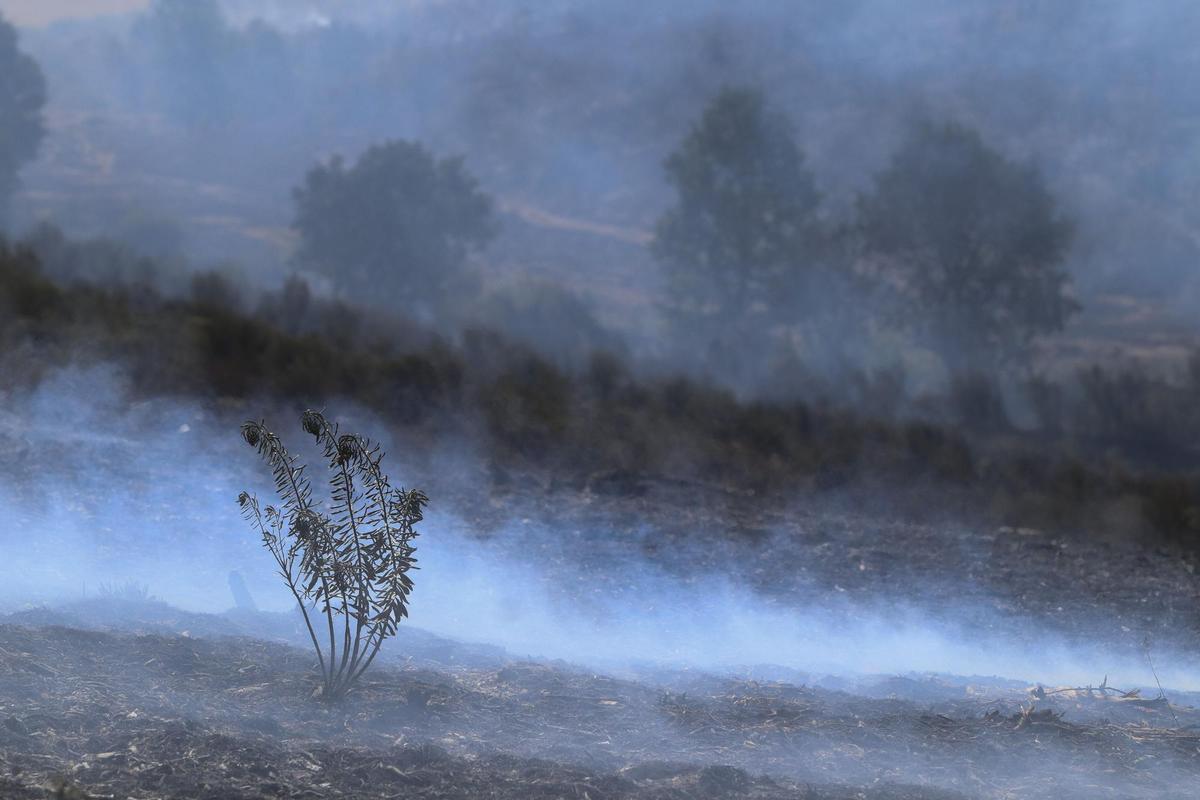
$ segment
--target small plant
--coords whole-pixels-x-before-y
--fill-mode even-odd
[[[121,583],[101,583],[98,588],[99,596],[106,600],[141,604],[153,602],[158,599],[150,594],[148,585],[134,580],[128,580]]]
[[[428,498],[419,490],[393,489],[380,467],[383,455],[379,447],[360,435],[342,434],[318,412],[310,410],[301,415],[302,430],[314,436],[329,463],[331,495],[328,504],[315,501],[305,466],[286,450],[278,436],[267,429],[264,422],[248,421],[241,427],[241,436],[271,468],[280,505],[262,507],[255,496],[243,491],[238,499],[244,515],[255,527],[278,566],[281,575],[299,605],[323,672],[322,696],[330,700],[343,697],[373,661],[385,639],[395,634],[399,621],[408,615],[408,597],[414,586],[408,574],[415,566],[413,541]],[[322,615],[327,631],[318,637],[317,628]]]

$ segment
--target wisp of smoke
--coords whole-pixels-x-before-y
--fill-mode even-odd
[[[979,609],[957,622],[944,611],[920,606],[916,593],[863,604],[838,594],[796,607],[762,596],[727,576],[708,574],[680,577],[634,559],[619,568],[620,581],[593,584],[584,572],[569,587],[510,544],[520,537],[556,535],[551,527],[492,532],[486,539],[471,529],[458,509],[437,507],[437,497],[420,537],[411,624],[447,637],[501,645],[514,655],[559,659],[614,670],[655,664],[735,673],[777,667],[820,677],[920,672],[999,676],[1047,683],[1080,685],[1098,682],[1097,669],[1108,673],[1115,685],[1155,685],[1144,660],[1116,654],[1102,643],[1084,647],[1011,619],[981,629]],[[7,573],[0,591],[0,607],[10,610],[32,603],[74,600],[106,582],[139,581],[168,603],[193,611],[224,612],[233,604],[225,583],[230,570],[241,571],[263,610],[289,611],[290,599],[239,516],[234,497],[245,486],[269,497],[268,483],[237,438],[236,425],[195,405],[166,400],[129,405],[118,372],[108,368],[64,369],[30,393],[0,399],[0,441],[7,456],[0,468],[0,504],[6,511],[0,533]],[[1200,668],[1177,653],[1158,655],[1159,677],[1172,688],[1200,691]],[[409,484],[419,480],[393,461],[391,471]]]

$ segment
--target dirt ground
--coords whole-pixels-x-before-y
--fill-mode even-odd
[[[648,667],[598,673],[570,663],[523,660],[495,647],[445,640],[408,625],[355,693],[338,706],[314,699],[314,666],[291,614],[190,614],[159,603],[111,600],[14,613],[0,619],[0,798],[126,798],[697,798],[1080,800],[1100,798],[1195,799],[1200,790],[1200,696],[1171,690],[1169,702],[1146,690],[1130,696],[1100,685],[1107,664],[1097,662],[1093,687],[1055,687],[991,678],[946,675],[864,675],[837,684],[784,670],[752,677]],[[430,487],[445,507],[461,509],[462,534],[537,567],[548,590],[564,598],[636,593],[633,572],[687,581],[715,573],[785,609],[842,596],[864,604],[903,597],[978,631],[1033,631],[1139,658],[1149,639],[1155,652],[1200,653],[1200,590],[1195,559],[1134,540],[1114,542],[1028,530],[985,530],[956,522],[951,503],[937,494],[905,501],[928,506],[927,518],[828,494],[770,501],[719,487],[633,475],[599,475],[578,486],[556,485],[552,479],[466,475],[454,486]]]
[[[484,480],[441,489],[453,507],[477,509],[467,525],[557,577],[566,591],[577,593],[580,576],[608,590],[620,590],[633,565],[650,565],[659,572],[684,579],[718,574],[780,604],[802,608],[834,597],[866,605],[906,598],[930,614],[982,631],[1047,631],[1067,643],[1101,643],[1108,651],[1142,659],[1146,646],[1200,654],[1200,554],[1168,548],[1135,533],[1118,540],[1028,528],[980,527],[962,509],[978,499],[959,497],[943,486],[890,492],[877,488],[841,493],[799,491],[792,497],[762,497],[716,485],[633,474],[597,474],[580,486],[562,486],[535,476],[514,476],[481,504],[477,488]]]
[[[1200,716],[1190,695],[1165,701],[1101,690],[1039,690],[1003,681],[886,677],[861,681],[852,692],[664,670],[621,680],[562,664],[514,661],[496,649],[461,645],[410,629],[392,651],[406,657],[370,671],[362,687],[339,706],[316,701],[312,658],[305,651],[259,638],[217,635],[221,628],[279,633],[289,625],[282,617],[189,615],[160,604],[113,603],[108,609],[92,604],[84,618],[66,610],[12,614],[0,628],[0,793],[13,798],[311,797],[678,798],[1194,798],[1200,785]],[[96,630],[99,615],[161,630],[207,626],[205,636]]]

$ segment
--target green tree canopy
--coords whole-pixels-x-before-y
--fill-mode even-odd
[[[1069,276],[1062,267],[1070,246],[1072,226],[1057,209],[1037,170],[1014,162],[987,146],[977,133],[958,124],[920,126],[894,156],[887,168],[876,177],[873,190],[859,199],[858,212],[866,253],[882,266],[906,300],[906,313],[916,330],[942,355],[949,369],[958,372],[989,367],[1021,357],[1035,337],[1060,330],[1079,306],[1068,296]]]
[[[721,91],[710,103],[697,123],[665,163],[666,177],[676,192],[677,202],[659,219],[651,247],[653,255],[663,267],[667,285],[665,311],[674,331],[695,346],[699,334],[710,351],[742,347],[763,337],[782,312],[795,307],[796,294],[803,291],[805,277],[817,259],[822,235],[818,214],[821,197],[787,120],[769,108],[760,91],[732,88]]]
[[[457,158],[437,159],[418,143],[395,140],[370,148],[349,168],[339,156],[312,169],[294,195],[296,207],[294,226],[301,236],[296,263],[329,276],[346,294],[374,303],[427,314],[464,285],[464,265],[469,254],[485,246],[494,234],[492,203]]]
[[[46,84],[38,64],[30,57],[19,50],[16,30],[0,15],[0,222],[4,219],[7,204],[18,184],[17,178],[19,169],[35,157],[45,133],[42,111],[47,99]]]

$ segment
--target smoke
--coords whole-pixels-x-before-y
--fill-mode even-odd
[[[451,638],[500,645],[516,656],[558,659],[615,671],[647,666],[667,666],[739,673],[842,676],[920,672],[996,676],[1054,684],[1095,684],[1103,671],[1114,685],[1155,685],[1138,649],[1118,633],[1109,640],[1071,641],[1018,614],[1000,615],[980,597],[951,610],[929,605],[927,588],[913,584],[885,597],[859,597],[835,587],[798,598],[765,596],[731,571],[687,565],[669,571],[639,555],[636,520],[604,519],[579,535],[606,543],[585,554],[548,520],[519,517],[485,533],[471,523],[473,504],[488,504],[486,492],[446,472],[470,469],[475,457],[462,450],[427,458],[408,453],[369,417],[350,410],[345,425],[384,438],[390,472],[398,483],[426,486],[431,467],[442,487],[458,483],[456,508],[434,494],[431,512],[421,529],[411,625]],[[271,498],[269,479],[236,434],[236,418],[177,399],[130,404],[119,371],[107,368],[61,370],[28,394],[6,396],[0,404],[0,440],[7,455],[0,467],[0,504],[6,509],[0,534],[7,569],[0,604],[7,609],[93,597],[101,583],[144,582],[153,594],[185,610],[221,613],[233,606],[226,579],[231,570],[242,572],[259,606],[267,611],[295,611],[257,541],[237,512],[236,495],[244,487]],[[1167,645],[1154,652],[1163,683],[1180,690],[1200,690],[1200,664]],[[291,412],[277,411],[268,420],[309,461],[298,431],[291,437]]]
[[[531,205],[596,226],[645,231],[668,201],[660,164],[715,91],[726,85],[758,85],[795,123],[834,217],[845,214],[914,117],[962,120],[1011,157],[1037,162],[1080,229],[1072,266],[1077,283],[1088,297],[1118,291],[1159,298],[1183,311],[1195,297],[1194,264],[1200,245],[1186,221],[1196,216],[1191,131],[1197,111],[1186,81],[1200,17],[1189,3],[1080,2],[962,4],[936,0],[900,5],[882,0],[796,4],[763,0],[731,9],[720,3],[497,3],[229,2],[221,30],[193,30],[189,46],[165,48],[150,27],[101,21],[25,32],[25,42],[49,75],[54,127],[42,160],[26,173],[25,219],[53,216],[78,233],[120,230],[119,219],[155,212],[180,224],[193,255],[203,260],[234,257],[264,272],[284,270],[288,253],[289,191],[316,159],[337,151],[351,157],[382,138],[417,137],[441,153],[462,153],[487,190],[524,208]],[[583,244],[548,266],[569,287],[598,272],[609,276],[601,299],[616,307],[630,287],[651,290],[653,267],[638,243],[625,241],[616,254]],[[496,247],[519,261],[524,248],[502,239]]]
[[[423,550],[423,585],[413,604],[413,623],[450,637],[501,645],[514,654],[557,659],[618,670],[636,666],[666,666],[723,672],[769,674],[783,670],[818,676],[862,676],[882,674],[935,673],[964,676],[991,676],[1060,685],[1095,684],[1097,668],[1133,686],[1155,686],[1145,661],[1123,648],[1068,643],[1041,629],[1025,630],[1020,619],[1002,619],[986,609],[959,608],[952,618],[917,604],[915,596],[861,604],[841,599],[837,591],[801,606],[770,601],[721,575],[699,574],[685,581],[631,564],[622,590],[599,589],[596,596],[564,598],[535,565],[524,564],[467,538],[446,535],[442,528],[439,541],[427,541]],[[1194,659],[1172,652],[1159,677],[1180,690],[1200,690],[1200,672]],[[981,615],[991,616],[992,630],[978,623]],[[977,618],[969,622],[952,620],[958,614]]]
[[[1050,349],[1093,362],[1118,345],[1134,353],[1178,353],[1197,336],[1199,171],[1194,134],[1200,111],[1191,83],[1200,12],[1186,1],[1077,0],[974,3],[940,0],[605,1],[379,0],[183,0],[197,25],[157,25],[146,11],[22,30],[22,47],[38,59],[50,82],[49,137],[15,205],[17,225],[60,224],[69,238],[38,234],[47,276],[101,286],[140,281],[143,267],[168,297],[184,293],[194,265],[217,263],[245,277],[243,306],[293,273],[292,191],[313,164],[394,138],[418,139],[438,156],[460,155],[501,214],[501,235],[473,266],[489,294],[463,299],[461,324],[484,324],[570,368],[597,348],[630,355],[629,375],[642,377],[681,369],[659,340],[662,274],[646,249],[657,219],[674,200],[661,165],[719,89],[753,86],[791,122],[822,194],[821,219],[837,232],[853,228],[857,202],[916,120],[963,122],[1006,157],[1035,165],[1078,230],[1069,265],[1085,313]],[[394,482],[428,489],[433,504],[420,532],[410,626],[453,639],[499,645],[515,658],[554,659],[612,674],[659,675],[659,667],[843,688],[866,676],[926,673],[1060,685],[1096,684],[1200,692],[1190,574],[1147,575],[1170,559],[1135,540],[1138,495],[1067,506],[1077,528],[1098,517],[1128,539],[1127,551],[1082,545],[1099,563],[1059,570],[1066,543],[1016,533],[920,536],[888,525],[896,508],[864,480],[817,508],[795,503],[821,537],[778,510],[748,524],[705,485],[679,489],[673,505],[644,501],[570,489],[524,498],[493,492],[482,440],[413,445],[405,433],[347,401],[332,404],[340,423],[382,441]],[[273,499],[268,473],[236,434],[243,415],[264,416],[320,478],[319,458],[295,424],[298,409],[279,401],[202,401],[183,396],[140,399],[116,365],[61,368],[30,388],[0,390],[0,612],[93,600],[103,586],[135,581],[177,609],[221,615],[234,604],[227,578],[236,569],[261,611],[298,617],[293,601],[237,507],[242,489]],[[732,386],[737,394],[857,408],[865,417],[939,419],[981,425],[979,407],[1004,410],[1015,387],[972,386],[938,397],[945,372],[859,295],[820,290],[792,310],[812,324],[795,348],[802,356],[759,365],[776,383]],[[1114,439],[1147,451],[1192,436],[1191,382],[1168,386],[1095,374],[1089,386],[1062,385],[1096,407],[1047,385],[1023,415],[1044,424],[1047,464],[1076,439],[1082,460]],[[293,332],[321,329],[281,297],[266,296],[260,317]],[[904,503],[946,523],[961,496],[908,490]],[[984,465],[1016,439],[1001,421],[998,451],[986,431],[965,433]],[[881,764],[865,762],[837,777],[881,781]],[[109,244],[69,244],[91,235],[120,239],[153,263]],[[359,335],[345,334],[364,353],[392,330]],[[233,290],[201,300],[232,308]],[[695,466],[666,460],[672,480]],[[287,626],[267,622],[253,633],[274,636]],[[554,513],[569,503],[591,504],[586,513]],[[747,459],[733,446],[711,458]],[[940,459],[934,443],[911,457]],[[39,346],[12,338],[36,360]]]
[[[212,607],[212,587],[222,585],[231,566],[256,561],[259,554],[252,537],[242,536],[241,518],[221,511],[234,503],[239,488],[238,474],[227,467],[232,450],[211,434],[212,414],[180,400],[132,403],[124,391],[119,371],[105,366],[61,370],[28,394],[8,396],[0,408],[0,435],[6,455],[0,466],[0,499],[7,510],[1,535],[11,573],[3,588],[6,604],[72,599],[94,592],[100,583],[134,580],[151,585],[157,594],[183,606]]]
[[[315,162],[336,153],[351,158],[386,138],[418,138],[439,155],[460,155],[502,211],[502,233],[477,264],[488,287],[528,281],[556,284],[594,299],[596,317],[628,340],[630,353],[664,369],[679,369],[657,338],[661,277],[643,242],[672,197],[661,164],[716,92],[728,85],[754,85],[792,122],[824,197],[823,213],[835,226],[852,220],[855,199],[884,165],[914,119],[964,121],[1006,156],[1037,164],[1063,210],[1079,224],[1069,267],[1085,310],[1065,338],[1045,351],[1064,357],[1119,347],[1176,353],[1194,339],[1195,264],[1200,245],[1192,230],[1198,177],[1189,134],[1198,111],[1186,84],[1199,15],[1181,0],[1152,6],[1111,1],[965,5],[938,0],[901,5],[884,0],[803,4],[763,0],[731,8],[717,2],[545,2],[287,2],[228,0],[182,32],[149,23],[145,12],[23,32],[23,42],[48,74],[52,131],[40,160],[25,172],[17,222],[51,218],[73,235],[116,235],[147,252],[182,252],[196,262],[238,260],[255,282],[275,286],[292,268],[292,190]],[[846,367],[874,371],[903,365],[919,384],[929,355],[883,330],[864,333],[850,307],[869,313],[870,300],[819,292],[794,308],[793,318],[814,320],[799,357],[810,371],[792,383],[821,379],[844,384]],[[1137,314],[1121,313],[1113,294],[1134,295]],[[845,390],[820,391],[848,404]],[[463,318],[480,305],[464,298]]]

